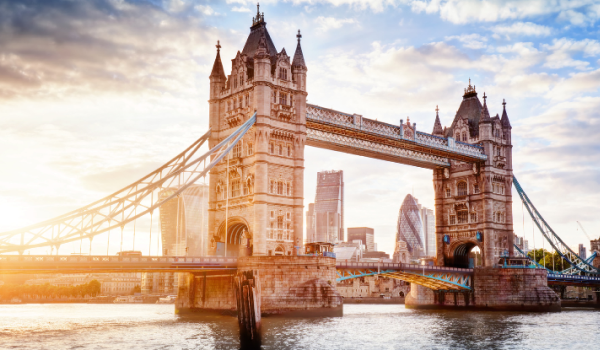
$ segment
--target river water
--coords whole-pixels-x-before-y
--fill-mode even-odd
[[[263,318],[263,349],[545,349],[600,349],[600,311],[587,309],[565,309],[560,313],[475,312],[419,310],[405,309],[404,305],[358,305],[344,305],[344,317],[305,319],[289,318]],[[186,317],[174,315],[174,305],[84,304],[24,304],[20,305],[0,305],[0,349],[239,349],[237,321],[232,317]]]

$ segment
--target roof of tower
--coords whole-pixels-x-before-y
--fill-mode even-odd
[[[209,77],[220,77],[226,79],[226,77],[223,66],[220,56],[220,50],[221,46],[219,40],[216,46],[217,48],[217,53],[213,66],[211,73]]]
[[[306,68],[306,66],[301,47],[300,40],[302,36],[300,33],[300,30],[298,30],[297,39],[298,37],[298,42],[295,53],[293,59],[292,66],[295,67],[302,67]]]
[[[487,107],[486,100],[487,97],[484,92],[484,102],[483,107],[481,113],[481,118],[479,122],[480,123],[490,123],[491,121],[490,115]]]
[[[435,135],[443,135],[443,131],[439,117],[439,109],[437,105],[436,107],[436,118],[435,120],[432,134]]]
[[[501,120],[501,125],[502,123],[503,128],[510,129],[512,129],[512,127],[509,121],[506,110],[506,103],[504,99],[503,102],[503,112]]]
[[[259,46],[259,40],[264,36],[266,40],[266,45],[271,56],[273,61],[277,53],[277,50],[267,30],[266,25],[267,24],[264,20],[264,12],[262,15],[258,10],[258,4],[257,6],[257,16],[253,20],[253,24],[250,28],[251,31],[249,35],[242,51],[242,54],[244,54],[251,58],[255,56],[254,55]]]
[[[467,119],[471,137],[475,137],[478,136],[479,130],[478,126],[483,106],[478,98],[475,86],[472,86],[469,78],[469,85],[465,90],[462,101],[457,111],[454,119],[450,127],[446,129],[445,136],[446,137],[453,135],[455,127],[459,119]]]

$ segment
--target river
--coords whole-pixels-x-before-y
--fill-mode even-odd
[[[404,305],[356,305],[344,305],[344,317],[312,319],[282,318],[263,318],[263,349],[545,349],[595,349],[600,343],[600,310],[582,309],[565,309],[560,313],[474,312],[405,309]],[[239,349],[237,322],[234,317],[186,317],[174,315],[173,305],[129,304],[23,304],[19,305],[0,305],[0,349]]]

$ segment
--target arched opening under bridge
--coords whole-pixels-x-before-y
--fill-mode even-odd
[[[480,248],[475,243],[471,242],[466,242],[461,244],[454,248],[453,257],[451,266],[461,268],[472,268],[482,265],[481,254]]]
[[[250,256],[252,252],[252,242],[248,226],[244,220],[233,218],[229,218],[227,226],[227,233],[226,240],[227,244],[225,244],[225,237],[224,233],[225,229],[225,223],[222,224],[219,230],[219,237],[221,237],[221,241],[217,243],[217,255],[223,256],[226,248],[227,252],[227,257],[236,257],[240,255],[240,249],[249,249]]]

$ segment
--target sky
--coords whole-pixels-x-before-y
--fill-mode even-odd
[[[545,219],[570,246],[590,242],[576,224],[577,219],[593,239],[600,236],[600,5],[598,1],[525,0],[515,1],[485,0],[272,0],[260,2],[269,31],[277,49],[293,54],[298,28],[302,33],[302,47],[308,70],[307,86],[309,103],[395,124],[409,116],[421,131],[431,132],[438,105],[442,125],[449,126],[462,99],[463,90],[471,79],[481,97],[485,91],[491,115],[501,112],[503,98],[512,125],[514,174]],[[86,205],[129,184],[163,164],[208,130],[208,78],[216,53],[215,44],[219,39],[226,72],[231,70],[230,60],[244,46],[257,4],[242,0],[210,1],[26,0],[0,2],[0,232],[29,225]],[[398,210],[406,194],[411,193],[426,207],[433,208],[432,171],[308,147],[305,153],[305,206],[315,198],[316,172],[323,170],[345,170],[345,227],[373,226],[379,249],[393,253]],[[541,234],[536,233],[513,188],[513,216],[515,233],[542,248]]]

